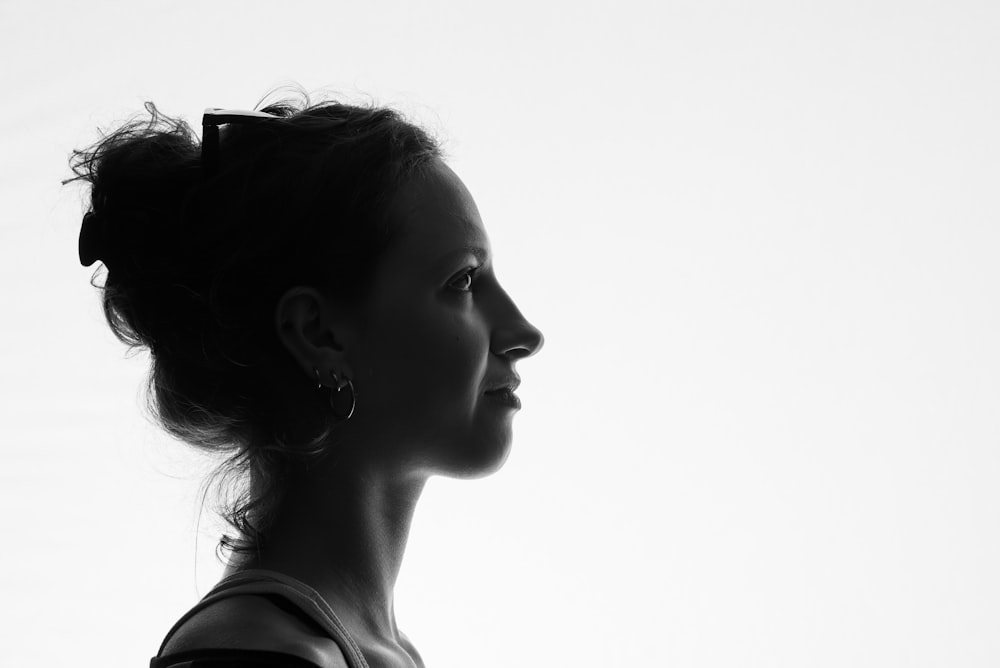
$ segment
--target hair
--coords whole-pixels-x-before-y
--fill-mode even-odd
[[[223,535],[219,548],[246,553],[262,543],[291,471],[324,455],[334,429],[324,395],[315,391],[278,339],[274,316],[279,297],[295,285],[312,285],[348,308],[363,303],[374,266],[393,239],[387,207],[400,186],[441,154],[438,142],[392,109],[327,101],[312,105],[305,94],[261,109],[277,118],[251,124],[232,124],[221,128],[216,166],[208,170],[202,162],[201,144],[187,122],[161,114],[151,102],[144,104],[149,117],[134,118],[104,136],[90,148],[73,151],[70,162],[75,178],[90,185],[90,207],[81,236],[81,261],[102,260],[107,270],[102,286],[91,280],[101,292],[105,316],[114,334],[132,349],[148,349],[151,359],[148,400],[152,414],[169,433],[201,450],[225,456],[212,478],[230,489],[218,510],[237,535]]]

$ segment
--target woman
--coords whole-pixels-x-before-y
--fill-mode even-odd
[[[74,172],[91,186],[91,211],[85,216],[79,247],[84,266],[101,260],[108,270],[101,294],[111,329],[128,345],[148,347],[152,361],[150,384],[157,416],[167,431],[198,447],[228,455],[219,475],[240,485],[225,513],[234,534],[221,540],[231,559],[221,583],[172,628],[150,665],[156,668],[239,666],[403,667],[423,665],[415,648],[396,627],[392,594],[415,506],[429,475],[476,477],[498,470],[509,452],[512,417],[518,408],[516,362],[541,348],[542,334],[525,320],[494,275],[489,241],[473,199],[430,137],[389,109],[286,102],[255,112],[206,111],[202,143],[184,122],[166,117],[149,104],[150,119],[126,124],[89,150],[74,153]]]

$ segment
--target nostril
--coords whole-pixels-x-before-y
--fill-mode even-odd
[[[497,351],[514,359],[520,359],[532,356],[538,352],[544,344],[544,336],[536,329],[532,327],[530,331],[522,334],[514,345],[509,346],[506,350]]]

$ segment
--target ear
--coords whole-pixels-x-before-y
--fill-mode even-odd
[[[278,338],[296,361],[311,382],[331,386],[337,385],[330,373],[354,378],[354,373],[345,355],[345,348],[342,342],[347,327],[345,318],[337,319],[338,313],[328,298],[313,287],[298,286],[288,290],[279,300],[275,312]]]

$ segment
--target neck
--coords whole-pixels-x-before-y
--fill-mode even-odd
[[[247,568],[262,568],[281,572],[308,584],[329,602],[353,633],[399,641],[394,614],[394,588],[405,550],[413,513],[426,479],[422,477],[405,478],[363,466],[358,461],[325,463],[291,481],[263,547],[238,564],[231,563],[226,574]]]

